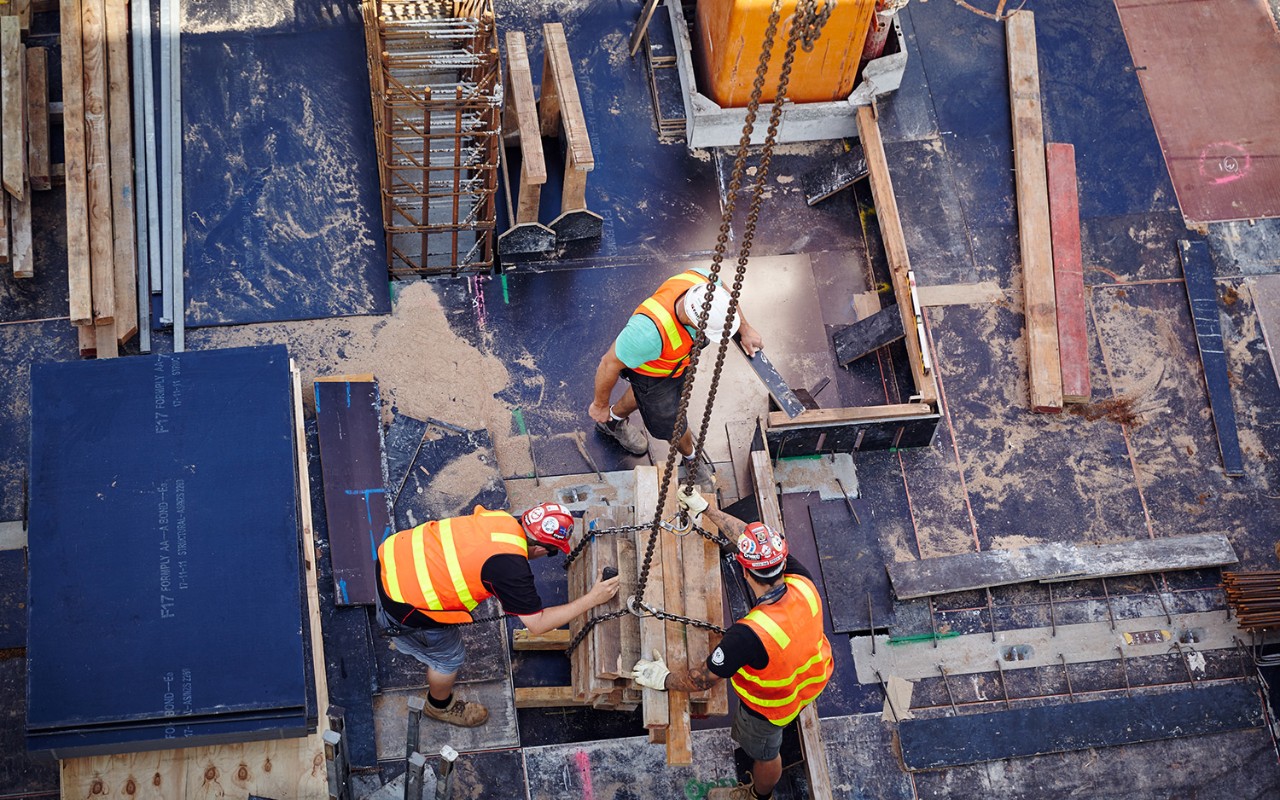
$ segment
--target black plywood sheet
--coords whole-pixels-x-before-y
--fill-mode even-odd
[[[843,500],[831,500],[811,504],[808,510],[829,600],[828,605],[834,630],[844,633],[865,632],[874,628],[881,629],[894,624],[894,611],[885,555],[881,547],[874,517],[865,506],[856,517]]]
[[[899,308],[895,305],[883,309],[835,332],[833,339],[837,360],[842,366],[857,360],[881,347],[903,338],[904,334],[901,315]]]
[[[428,521],[470,514],[477,504],[490,509],[506,510],[507,497],[490,434],[484,430],[472,430],[464,433],[443,431],[434,439],[431,434],[422,443],[410,467],[395,504],[393,520],[396,530],[407,530]]]
[[[25,550],[20,549],[13,550],[0,550],[0,651],[11,649],[26,648],[27,615],[27,575]]]
[[[428,423],[393,411],[393,418],[385,433],[384,444],[386,467],[386,488],[390,503],[393,507],[427,431]]]
[[[1207,242],[1202,241],[1179,240],[1179,248],[1187,293],[1190,305],[1207,390],[1225,473],[1229,476],[1243,476],[1244,471],[1220,322],[1218,296],[1213,277],[1213,265]]]
[[[848,144],[849,149],[822,166],[804,174],[801,178],[801,182],[807,204],[812,206],[828,198],[851,185],[856,181],[866,177],[869,173],[866,159],[860,141]]]
[[[282,345],[93,362],[34,365],[32,372],[32,498],[30,523],[29,734],[50,734],[95,726],[113,731],[163,720],[178,727],[189,721],[246,721],[246,731],[262,732],[248,718],[305,716],[306,696],[292,414],[287,352]]]
[[[1189,688],[1172,692],[927,719],[904,720],[898,727],[904,765],[911,770],[927,770],[1013,758],[1216,733],[1255,727],[1262,723],[1262,708],[1257,689],[1251,684],[1234,683]]]
[[[377,383],[326,380],[315,382],[315,398],[321,460],[324,465],[325,495],[324,510],[328,521],[330,556],[332,560],[337,602],[341,605],[374,603],[376,599],[374,565],[378,546],[392,532],[385,484],[380,401]]]
[[[24,724],[26,708],[26,659],[19,655],[0,659],[0,797],[23,797],[25,793],[42,796],[56,797],[59,786],[59,766],[54,760],[28,754],[24,740]]]

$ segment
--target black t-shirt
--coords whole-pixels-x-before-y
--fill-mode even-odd
[[[709,655],[706,664],[709,671],[722,678],[729,679],[743,667],[747,666],[757,670],[765,668],[768,663],[768,655],[764,645],[755,631],[742,622],[736,622],[727,629],[720,643]],[[808,570],[790,554],[784,567],[784,574],[798,575],[812,581],[812,577]],[[765,718],[753,709],[746,707],[745,711],[759,717]]]
[[[503,553],[488,557],[481,569],[481,581],[490,592],[496,596],[505,613],[522,616],[538,613],[543,607],[527,558],[518,554]],[[438,628],[447,625],[430,618],[411,605],[392,600],[384,591],[381,580],[377,580],[377,585],[380,601],[388,616],[406,626],[418,628]]]

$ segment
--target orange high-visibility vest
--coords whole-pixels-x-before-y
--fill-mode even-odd
[[[662,339],[662,351],[660,356],[632,369],[639,374],[652,377],[678,377],[684,372],[694,340],[686,328],[678,319],[675,309],[680,296],[693,287],[708,283],[709,279],[696,271],[688,270],[666,280],[653,295],[638,306],[633,315],[643,315],[654,323]]]
[[[785,726],[795,718],[806,705],[814,701],[826,686],[834,667],[830,645],[823,631],[822,609],[815,585],[801,576],[789,574],[784,577],[788,590],[776,603],[752,609],[741,621],[758,635],[768,654],[768,664],[760,671],[744,665],[730,680],[742,702],[779,726]]]
[[[489,511],[477,504],[472,515],[425,523],[387,538],[378,549],[382,585],[389,599],[411,605],[431,618],[441,623],[462,623],[471,621],[470,611],[492,594],[481,581],[481,570],[487,558],[499,554],[518,554],[527,558],[528,553],[526,536],[518,520],[504,511]]]

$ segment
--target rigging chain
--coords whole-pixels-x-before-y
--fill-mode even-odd
[[[644,594],[659,533],[663,524],[661,517],[678,451],[677,444],[687,428],[689,403],[701,353],[708,341],[705,334],[711,307],[711,286],[718,282],[732,224],[756,120],[781,15],[781,0],[773,0],[728,188],[724,209],[711,264],[711,278],[696,321],[697,337],[691,350],[663,474],[653,521],[648,526],[651,532],[639,573],[634,604],[657,618],[721,631],[718,627],[706,622],[668,614],[644,603]],[[751,187],[752,194],[736,265],[729,303],[698,436],[694,440],[694,463],[704,457],[702,445],[706,437],[727,350],[733,320],[737,312],[742,287],[763,199],[764,191],[797,47],[811,51],[835,4],[827,0],[819,11],[815,0],[802,0],[797,6],[788,37],[758,169]],[[565,651],[569,655],[596,624],[629,613],[627,608],[589,619]],[[685,478],[685,489],[692,489],[695,484],[694,470],[689,470]]]

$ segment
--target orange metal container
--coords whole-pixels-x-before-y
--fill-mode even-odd
[[[696,10],[696,44],[694,53],[700,91],[723,108],[747,107],[759,61],[772,4],[771,0],[698,0]],[[847,98],[852,90],[876,0],[827,0],[834,3],[834,8],[812,52],[797,48],[786,96],[795,103],[825,102]],[[783,0],[782,17],[775,39],[762,101],[772,101],[776,94],[778,76],[796,4],[793,0]]]

